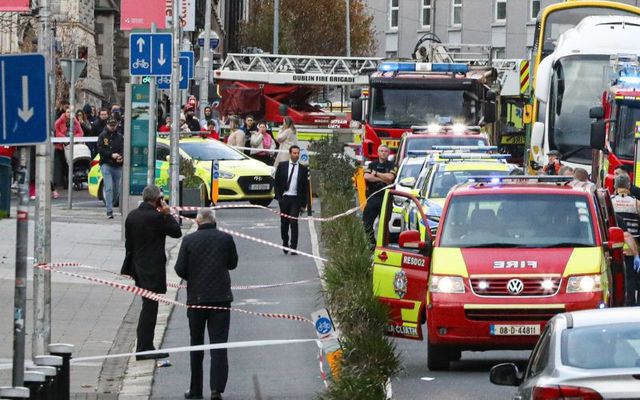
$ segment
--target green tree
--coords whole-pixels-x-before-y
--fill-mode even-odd
[[[280,15],[279,54],[293,54],[327,56],[344,56],[346,52],[345,23],[345,0],[280,0]],[[267,52],[271,52],[273,41],[273,0],[251,0],[249,7],[249,20],[241,25],[240,47],[257,47]],[[363,0],[350,0],[351,46],[351,55],[356,56],[369,56],[374,53],[376,44],[373,23],[373,16],[367,13]]]

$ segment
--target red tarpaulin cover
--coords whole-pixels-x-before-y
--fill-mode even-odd
[[[249,88],[227,87],[222,89],[222,94],[219,108],[221,115],[243,115],[249,113],[261,114],[263,107],[262,97],[263,93],[262,89]]]
[[[25,12],[30,11],[29,0],[0,0],[0,11],[7,12]]]

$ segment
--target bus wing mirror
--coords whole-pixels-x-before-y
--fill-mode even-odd
[[[552,74],[553,64],[553,57],[549,56],[542,61],[538,67],[536,75],[535,86],[535,96],[537,100],[543,103],[547,103],[550,91],[551,78]]]
[[[594,106],[590,108],[589,113],[589,118],[596,119],[603,119],[604,117],[604,110],[602,106]]]
[[[605,120],[598,120],[591,123],[591,131],[590,144],[593,149],[600,150],[604,150],[605,148],[606,137],[605,128]]]
[[[352,101],[351,106],[351,119],[355,121],[362,122],[363,122],[363,99],[357,99]]]

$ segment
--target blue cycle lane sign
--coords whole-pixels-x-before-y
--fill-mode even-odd
[[[189,85],[188,71],[189,67],[189,58],[180,56],[179,60],[180,64],[180,74],[179,89],[188,89]],[[171,76],[160,76],[157,80],[158,89],[162,90],[166,90],[170,89],[171,81]]]
[[[171,75],[173,47],[173,37],[171,33],[147,33],[132,33],[130,36],[130,74],[133,76],[162,76]]]
[[[193,51],[181,51],[180,53],[180,57],[187,57],[188,61],[187,78],[190,80],[194,78],[195,70],[195,56]]]
[[[21,54],[19,55],[6,55],[0,56],[0,116],[1,130],[0,145],[24,145],[42,143],[46,142],[48,135],[48,95],[44,56],[39,54]]]

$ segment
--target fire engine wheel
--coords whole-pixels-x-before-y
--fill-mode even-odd
[[[428,368],[432,371],[445,371],[449,369],[450,361],[452,357],[451,350],[445,347],[441,346],[434,345],[428,342],[427,347],[427,364]]]

